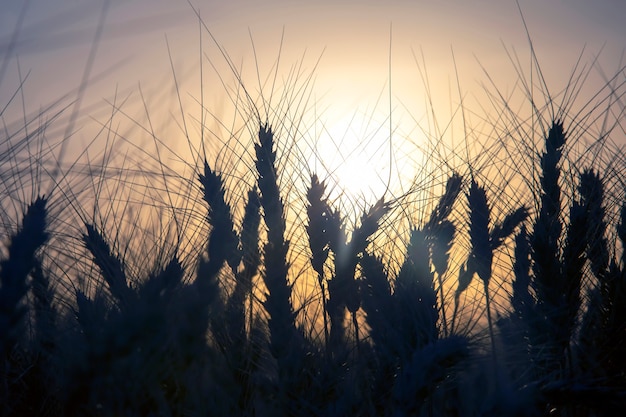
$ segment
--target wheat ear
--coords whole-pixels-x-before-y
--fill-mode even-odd
[[[296,326],[295,321],[295,314],[291,301],[292,286],[288,279],[288,272],[289,266],[287,262],[288,243],[285,239],[285,221],[284,208],[279,189],[276,165],[276,153],[274,149],[274,135],[270,127],[266,125],[259,128],[259,143],[255,144],[256,159],[255,163],[258,173],[258,185],[260,193],[260,199],[264,220],[267,227],[267,241],[264,246],[264,257],[265,269],[262,275],[268,292],[265,299],[264,306],[269,315],[268,323],[270,332],[270,346],[273,356],[280,360],[289,356],[290,351],[293,346]]]
[[[559,183],[560,173],[559,165],[562,154],[562,149],[565,143],[565,133],[561,121],[555,121],[552,125],[545,140],[545,150],[540,159],[541,168],[540,185],[540,202],[539,213],[535,221],[530,238],[533,262],[532,267],[534,276],[532,284],[540,305],[556,306],[561,295],[560,278],[560,262],[559,241],[562,231],[562,223],[560,218],[561,206],[561,191]]]
[[[248,307],[249,313],[248,328],[252,328],[253,310],[253,277],[257,274],[261,260],[259,244],[260,208],[260,203],[257,190],[253,188],[248,191],[240,235],[242,262],[242,269],[235,274],[236,281],[232,296],[228,301],[228,318],[231,322],[229,325],[231,335],[240,341],[245,337],[246,319],[246,301],[250,301]]]
[[[407,247],[405,260],[396,278],[394,290],[394,298],[397,304],[398,315],[394,324],[404,339],[400,348],[402,352],[401,357],[403,361],[408,361],[413,352],[438,339],[439,333],[437,325],[438,317],[437,298],[434,289],[433,275],[430,269],[428,242],[428,235],[422,229],[412,229],[409,245]]]
[[[118,303],[122,306],[128,305],[135,294],[128,285],[127,279],[122,260],[116,255],[112,251],[104,236],[98,231],[94,225],[89,224],[85,224],[88,233],[83,235],[83,241],[86,247],[92,255],[93,262],[97,265],[101,272],[102,276],[107,284],[111,293]]]
[[[330,337],[332,345],[337,346],[343,338],[343,320],[346,307],[350,313],[355,331],[357,348],[359,347],[359,328],[356,313],[360,306],[359,284],[355,278],[355,273],[359,258],[368,246],[372,235],[378,230],[381,219],[389,212],[390,206],[381,198],[366,212],[362,214],[360,224],[353,232],[351,240],[345,244],[331,241],[330,246],[335,254],[335,274],[329,282],[329,294],[328,309],[331,320],[331,328]],[[345,241],[345,234],[342,230],[338,231],[334,231],[341,236],[340,240]]]
[[[4,359],[19,336],[20,321],[26,312],[26,307],[20,304],[28,290],[28,276],[36,265],[36,252],[48,241],[47,222],[47,198],[39,197],[29,205],[23,217],[22,224],[16,233],[11,236],[8,248],[8,257],[0,262],[0,342],[0,361]]]
[[[234,229],[231,210],[225,198],[225,191],[221,175],[212,170],[205,160],[204,167],[204,173],[198,176],[202,189],[204,201],[208,204],[207,219],[212,228],[210,234],[207,245],[207,251],[208,259],[202,269],[205,276],[199,276],[198,279],[211,281],[215,278],[225,261],[235,273],[241,259],[241,253],[239,249],[239,238]]]
[[[327,347],[329,342],[328,325],[328,312],[327,308],[324,272],[324,265],[329,256],[330,244],[330,235],[329,223],[332,213],[324,196],[326,188],[324,182],[320,182],[316,175],[311,175],[311,184],[307,191],[307,211],[308,223],[306,228],[311,256],[310,260],[313,269],[317,275],[317,281],[320,289],[322,308],[325,343]]]
[[[452,212],[453,206],[457,198],[461,191],[462,183],[462,177],[455,173],[447,180],[445,191],[432,213],[427,223],[424,228],[428,233],[430,256],[433,267],[437,274],[439,299],[444,337],[449,334],[446,311],[445,297],[443,283],[443,275],[447,272],[449,260],[450,252],[456,232],[456,226],[448,218]]]

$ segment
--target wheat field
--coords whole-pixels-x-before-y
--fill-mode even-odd
[[[222,117],[204,101],[205,84],[189,105],[173,71],[166,99],[159,91],[137,87],[132,107],[129,92],[113,90],[104,105],[79,107],[81,92],[34,111],[26,110],[22,91],[28,79],[1,88],[12,93],[0,98],[0,328],[0,402],[2,415],[169,416],[611,416],[626,410],[626,161],[623,148],[626,77],[622,67],[588,95],[585,84],[595,66],[577,66],[564,72],[565,88],[550,86],[541,76],[541,62],[532,54],[530,73],[511,57],[509,64],[517,80],[514,92],[502,90],[487,77],[482,89],[489,106],[472,108],[462,100],[448,122],[433,117],[414,129],[428,141],[404,143],[399,132],[378,149],[388,171],[362,173],[369,183],[381,183],[353,193],[343,181],[346,144],[331,131],[333,150],[328,154],[314,132],[328,130],[314,100],[314,74],[297,63],[283,76],[275,64],[265,90],[246,82],[225,49],[202,62],[208,67],[216,59],[225,63],[224,88],[232,119]],[[373,129],[395,132],[391,113]],[[461,126],[460,140],[438,125]],[[213,36],[198,13],[199,26],[207,40]],[[80,135],[80,123],[90,122],[88,136]],[[156,109],[161,100],[176,111]],[[2,66],[18,65],[6,54]],[[366,137],[372,126],[356,131]]]

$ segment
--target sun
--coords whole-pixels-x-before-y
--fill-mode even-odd
[[[383,121],[374,121],[371,115],[355,112],[347,117],[339,118],[327,123],[317,140],[315,152],[317,166],[322,168],[328,179],[330,197],[345,198],[353,202],[372,202],[384,196],[389,185],[390,153],[389,130]]]
[[[380,198],[384,192],[385,185],[383,175],[386,168],[382,167],[380,162],[375,159],[377,155],[364,152],[360,152],[357,154],[352,154],[347,157],[344,162],[337,167],[335,173],[337,181],[342,193],[346,194],[353,199],[367,199],[371,196]]]

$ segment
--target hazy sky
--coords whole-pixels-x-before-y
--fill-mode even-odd
[[[251,0],[211,1],[192,0],[208,27],[236,62],[252,59],[250,32],[259,58],[271,63],[277,56],[281,33],[284,29],[283,63],[292,65],[306,49],[311,66],[323,55],[317,74],[320,79],[332,78],[339,82],[372,84],[378,90],[385,85],[388,73],[389,33],[392,25],[392,73],[417,72],[412,52],[423,53],[429,68],[447,67],[447,73],[454,73],[451,58],[453,49],[458,66],[465,67],[478,60],[495,73],[501,71],[508,63],[504,47],[514,47],[523,53],[527,50],[526,36],[518,8],[514,0],[364,1],[301,1],[273,0],[260,2]],[[42,79],[66,89],[83,71],[104,2],[100,0],[2,0],[0,7],[0,50],[6,52],[11,45],[10,57],[19,57],[23,73],[31,69],[33,81]],[[94,74],[116,64],[121,64],[117,70],[106,77],[108,83],[134,83],[142,81],[159,71],[166,72],[169,66],[164,35],[168,36],[173,57],[177,62],[198,59],[198,25],[196,16],[186,0],[111,0],[104,18],[104,28],[94,66]],[[626,45],[626,2],[619,0],[519,0],[520,5],[543,66],[548,72],[556,65],[570,70],[584,45],[593,55],[604,45],[601,62],[608,72],[617,67],[623,49]],[[15,44],[11,43],[21,12],[24,16]],[[205,39],[207,53],[214,53]]]
[[[415,127],[406,127],[406,119],[422,120],[425,112],[424,70],[428,70],[428,82],[435,105],[451,108],[458,99],[457,73],[463,93],[478,94],[488,82],[481,65],[505,92],[518,80],[509,54],[516,54],[526,70],[530,67],[527,36],[518,6],[514,0],[398,0],[392,1],[322,0],[314,1],[190,0],[208,29],[241,70],[247,85],[258,86],[257,63],[261,81],[270,75],[281,50],[278,83],[284,82],[293,66],[302,62],[301,76],[314,72],[313,100],[320,103],[319,113],[329,116],[325,127],[335,133],[359,119],[354,112],[372,116],[371,124],[383,124],[390,105],[387,96],[390,51],[394,116],[408,133]],[[111,99],[115,91],[144,90],[152,107],[159,105],[173,86],[170,56],[185,99],[199,100],[199,43],[202,38],[205,106],[216,106],[226,114],[225,91],[217,74],[232,86],[233,76],[204,28],[202,32],[192,6],[184,0],[0,0],[0,50],[3,56],[0,88],[4,102],[28,73],[23,91],[26,108],[34,110],[79,87],[91,52],[97,47],[82,105],[85,109]],[[583,64],[588,64],[602,51],[590,78],[602,83],[603,74],[612,75],[620,67],[626,42],[626,2],[622,0],[518,0],[545,77],[555,91],[563,88],[584,47]],[[99,20],[104,24],[98,44],[94,43]]]

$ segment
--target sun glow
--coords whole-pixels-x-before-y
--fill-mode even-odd
[[[371,115],[356,112],[348,117],[341,118],[326,124],[316,143],[314,167],[318,169],[320,175],[323,171],[328,179],[330,196],[346,198],[352,202],[365,201],[370,202],[383,196],[388,188],[390,164],[390,142],[389,131],[384,122],[375,121]]]

